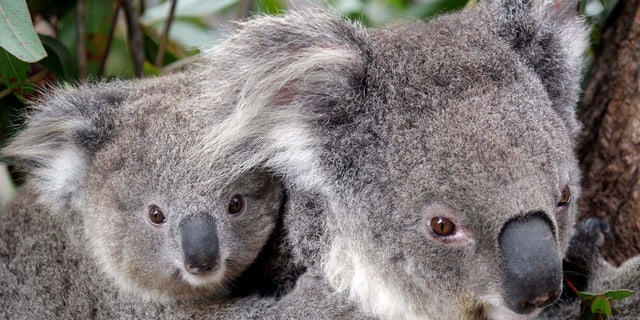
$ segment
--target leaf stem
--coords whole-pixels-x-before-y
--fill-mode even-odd
[[[566,284],[570,287],[573,292],[577,294],[578,292],[577,288],[571,283],[567,277],[564,277],[564,280]]]

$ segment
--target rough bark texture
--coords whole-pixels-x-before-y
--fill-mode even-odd
[[[601,217],[608,221],[612,228],[612,239],[608,239],[604,249],[605,256],[613,262],[619,263],[631,256],[640,254],[640,60],[640,0],[622,0],[609,19],[609,24],[605,27],[600,47],[590,71],[590,80],[586,88],[579,115],[585,126],[585,135],[579,150],[584,176],[583,184],[584,190],[581,206],[582,217]]]

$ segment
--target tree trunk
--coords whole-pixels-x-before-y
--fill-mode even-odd
[[[605,245],[603,252],[608,259],[617,264],[631,256],[640,254],[640,72],[640,0],[621,0],[609,19],[609,24],[604,28],[600,45],[590,72],[590,77],[579,110],[579,116],[585,127],[585,134],[578,151],[584,176],[582,201],[580,205],[581,217],[602,217],[609,223],[612,229],[612,236]]]

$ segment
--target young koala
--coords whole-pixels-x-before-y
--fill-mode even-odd
[[[578,97],[583,51],[587,44],[587,33],[576,13],[577,1],[484,0],[465,11],[422,22],[403,22],[369,30],[328,13],[311,11],[247,21],[228,39],[209,52],[202,71],[210,75],[208,86],[217,89],[203,95],[205,113],[227,105],[235,108],[227,119],[208,128],[206,149],[212,158],[227,157],[239,159],[233,174],[263,165],[281,175],[290,196],[284,223],[296,262],[307,269],[292,292],[282,298],[295,300],[296,290],[327,282],[336,292],[336,306],[356,304],[363,313],[384,319],[531,319],[559,297],[562,286],[562,261],[572,235],[576,211],[575,199],[580,195],[580,174],[573,148],[580,128],[573,111]],[[283,318],[295,318],[296,313],[280,302]],[[318,299],[311,290],[306,292],[311,305]],[[320,319],[327,315],[320,310],[316,313]]]
[[[281,208],[283,194],[281,184],[265,172],[247,172],[230,180],[221,180],[214,174],[209,174],[190,158],[199,144],[200,135],[210,123],[201,122],[194,111],[200,106],[192,103],[194,96],[202,94],[202,88],[191,74],[187,73],[142,80],[105,83],[54,90],[39,102],[34,113],[27,119],[26,126],[2,152],[26,173],[26,182],[14,204],[1,213],[0,263],[0,318],[88,318],[87,314],[107,312],[120,297],[132,297],[132,301],[157,301],[166,302],[225,297],[233,287],[233,281],[252,263],[271,235]]]

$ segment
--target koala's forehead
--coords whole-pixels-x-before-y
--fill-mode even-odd
[[[373,31],[374,46],[369,96],[378,101],[385,101],[387,113],[387,161],[392,179],[403,185],[410,184],[412,190],[436,193],[445,196],[456,194],[479,199],[497,200],[487,193],[518,187],[512,192],[553,193],[563,173],[558,171],[562,163],[568,162],[573,166],[572,144],[566,128],[553,109],[540,80],[517,56],[506,43],[500,40],[485,26],[469,21],[447,21],[458,17],[451,16],[426,24],[402,24],[386,29]]]
[[[478,18],[468,19],[458,14],[435,19],[427,23],[413,22],[403,22],[384,28],[371,30],[372,50],[372,62],[369,68],[384,75],[378,78],[391,91],[389,95],[398,98],[421,95],[427,98],[435,98],[445,95],[457,95],[471,87],[476,87],[484,85],[495,85],[520,83],[525,84],[522,78],[528,71],[526,66],[521,62],[508,43],[500,38],[484,23]]]
[[[110,117],[111,125],[105,141],[91,158],[91,179],[108,180],[115,184],[120,183],[133,187],[138,186],[147,190],[176,189],[177,185],[193,182],[193,177],[198,168],[194,166],[194,161],[189,161],[189,152],[198,142],[198,136],[204,124],[194,120],[189,106],[185,105],[190,99],[185,93],[175,92],[179,86],[173,86],[171,92],[149,88],[144,82],[139,87],[131,86],[135,90]]]

